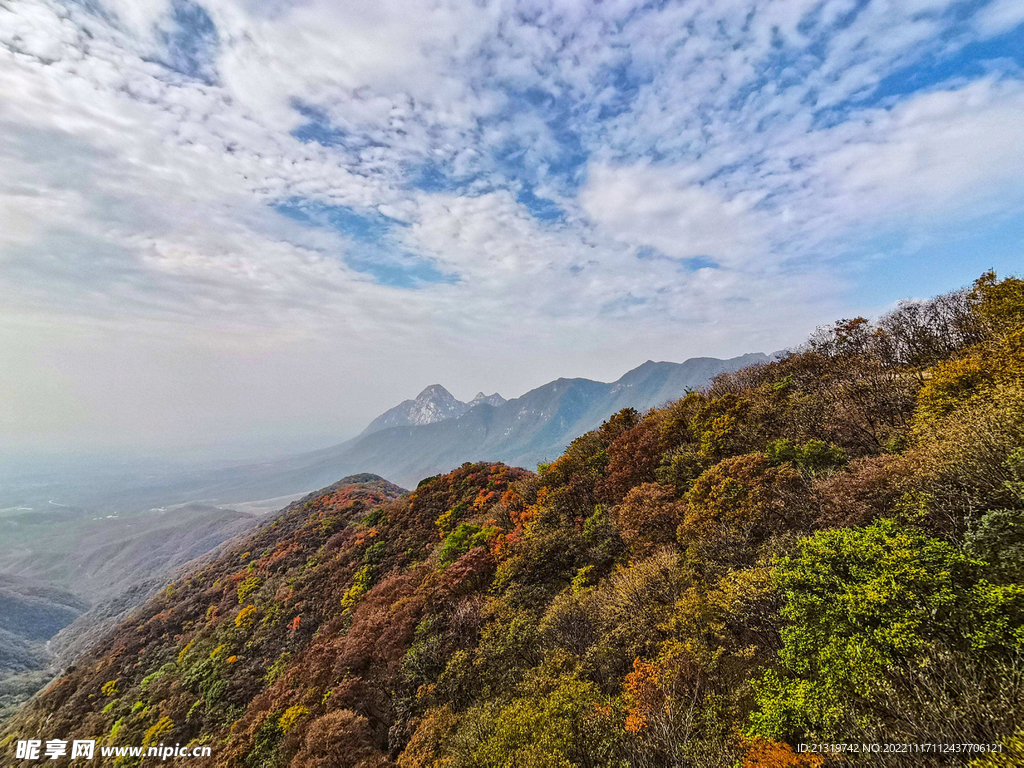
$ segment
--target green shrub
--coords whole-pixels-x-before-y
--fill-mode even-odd
[[[483,546],[498,533],[497,529],[493,527],[484,527],[467,523],[462,523],[446,537],[439,553],[439,561],[442,567],[451,563],[477,546]]]

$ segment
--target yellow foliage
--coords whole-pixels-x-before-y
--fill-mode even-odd
[[[255,620],[257,610],[255,606],[251,605],[247,605],[240,610],[235,619],[235,626],[241,628],[246,628],[251,626]]]
[[[1019,385],[1024,382],[1024,282],[1013,277],[998,283],[992,273],[982,277],[975,285],[975,296],[979,299],[978,311],[988,328],[990,336],[988,340],[974,346],[967,356],[941,363],[929,371],[929,377],[918,393],[918,410],[915,419],[915,429],[921,439],[927,439],[925,428],[938,419],[951,413],[959,407],[981,397],[996,398],[998,385]]]
[[[145,732],[142,744],[144,748],[156,743],[159,743],[166,734],[173,730],[174,724],[169,716],[163,716],[151,727]]]
[[[104,695],[108,697],[114,696],[118,693],[117,684],[117,680],[110,680],[105,683],[101,686],[101,690]]]
[[[1008,385],[995,385],[989,397],[972,399],[948,415],[927,426],[918,436],[917,446],[906,455],[920,479],[919,486],[933,514],[946,517],[1012,505],[1013,495],[1006,484],[1015,480],[1016,476],[1006,461],[1010,454],[1024,444],[1024,387]]]
[[[260,579],[255,576],[251,576],[241,583],[237,589],[237,599],[240,604],[246,602],[249,596],[258,590],[260,586]]]
[[[186,656],[193,646],[195,641],[191,639],[180,651],[177,657],[177,663],[181,664]]]
[[[774,592],[772,568],[764,566],[750,568],[729,572],[710,587],[691,585],[677,602],[669,626],[683,648],[693,656],[705,669],[711,669],[724,651],[745,657],[759,649],[751,647],[741,647],[739,638],[734,635],[735,626],[750,626],[759,614],[772,615],[771,598]],[[741,616],[745,621],[736,622]]]
[[[295,705],[286,709],[279,719],[278,723],[282,731],[286,733],[295,725],[298,720],[309,712],[308,708],[300,705]]]
[[[439,531],[441,537],[443,537],[450,533],[454,525],[456,510],[453,508],[444,512],[436,519],[435,524]]]
[[[917,415],[918,421],[930,422],[949,413],[961,404],[976,396],[990,386],[993,381],[991,370],[976,356],[942,362],[930,371],[930,377],[920,389],[917,398],[918,406]]]
[[[969,768],[1017,768],[1024,765],[1024,728],[1021,728],[1012,736],[1002,741],[1002,752],[986,754],[970,762]]]
[[[341,602],[343,610],[348,611],[352,610],[356,605],[360,599],[368,590],[371,577],[369,565],[365,565],[356,572],[356,573],[352,584],[343,596]]]
[[[687,504],[684,519],[678,530],[679,543],[688,549],[693,556],[703,559],[717,558],[721,561],[739,562],[754,552],[756,546],[773,533],[797,527],[805,510],[801,494],[803,483],[800,473],[790,465],[771,466],[767,455],[752,453],[725,459],[699,476],[686,496]]]
[[[447,768],[454,763],[449,753],[453,734],[458,724],[458,718],[446,704],[445,706],[428,710],[420,721],[407,746],[398,759],[399,768]]]
[[[973,294],[979,302],[978,311],[991,330],[997,334],[1011,332],[1024,325],[1024,280],[1012,277],[999,281],[994,272],[987,272],[975,282]]]

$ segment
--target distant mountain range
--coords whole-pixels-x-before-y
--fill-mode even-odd
[[[610,384],[582,378],[560,378],[508,401],[497,394],[486,397],[482,393],[467,404],[458,400],[439,384],[428,387],[414,400],[407,400],[376,418],[358,437],[328,448],[275,461],[208,472],[201,487],[193,487],[189,500],[202,500],[206,503],[228,503],[305,492],[325,485],[348,473],[371,472],[410,488],[425,477],[448,471],[467,461],[501,461],[511,465],[534,469],[538,462],[557,457],[574,438],[596,427],[617,411],[628,406],[642,411],[684,396],[687,391],[704,386],[717,374],[772,360],[772,355],[752,353],[729,359],[694,358],[681,363],[647,361]]]
[[[266,500],[275,510],[298,495],[329,485],[342,476],[365,472],[374,473],[406,487],[414,487],[422,478],[448,471],[467,461],[497,461],[534,470],[538,462],[557,457],[574,438],[596,427],[621,408],[632,407],[642,411],[684,396],[687,391],[705,386],[715,375],[769,361],[779,354],[751,353],[725,360],[707,357],[693,358],[681,363],[647,361],[610,384],[582,378],[559,378],[508,401],[497,393],[487,396],[482,392],[469,402],[461,402],[438,383],[427,387],[414,399],[404,401],[376,417],[357,437],[324,449],[256,463],[245,463],[161,475],[141,473],[91,487],[46,488],[42,491],[78,507],[123,512],[190,503],[219,506]]]

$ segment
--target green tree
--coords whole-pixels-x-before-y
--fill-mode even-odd
[[[498,533],[497,528],[487,527],[466,523],[462,523],[447,536],[441,548],[439,555],[439,560],[442,566],[450,564],[475,547],[483,546]]]
[[[751,734],[782,741],[796,736],[837,737],[858,712],[872,712],[872,706],[887,686],[887,673],[908,670],[925,663],[930,652],[938,648],[957,653],[1008,651],[1020,642],[1021,597],[1019,584],[1001,589],[979,579],[979,567],[950,544],[900,526],[886,519],[865,527],[820,532],[801,541],[799,554],[778,561],[776,583],[784,598],[783,616],[789,623],[782,631],[781,670],[767,672],[755,686],[759,708],[752,717]]]

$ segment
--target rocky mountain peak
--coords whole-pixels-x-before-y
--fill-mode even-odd
[[[497,407],[508,401],[496,392],[490,395],[486,395],[482,390],[470,401],[469,406],[472,407],[479,404],[484,403],[492,406]]]
[[[459,402],[446,388],[439,384],[432,384],[423,389],[416,398],[416,402],[430,401],[445,402]]]
[[[393,427],[418,426],[430,424],[449,418],[457,417],[466,411],[469,405],[455,398],[446,388],[439,384],[432,384],[421,391],[414,400],[406,400],[382,414],[372,421],[362,434],[366,434]]]

